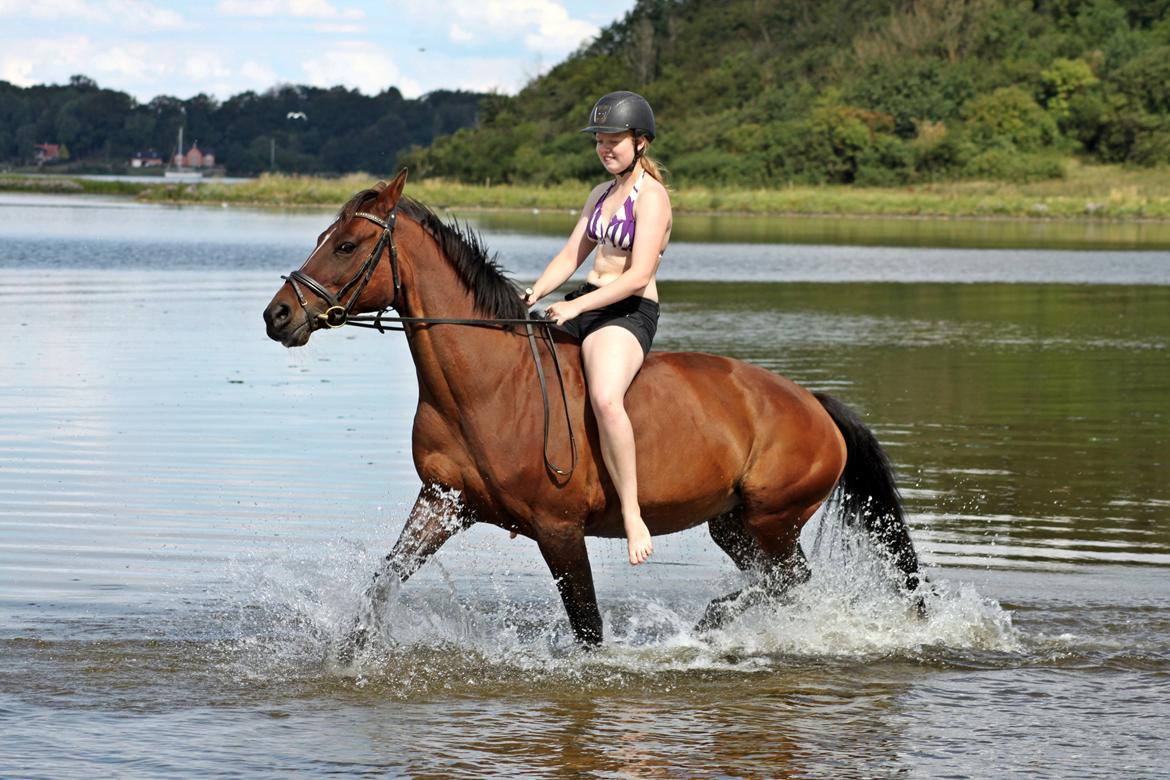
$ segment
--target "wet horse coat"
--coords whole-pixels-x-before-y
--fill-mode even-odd
[[[869,534],[889,554],[911,590],[917,583],[917,564],[887,460],[871,433],[844,405],[826,396],[813,394],[781,376],[743,362],[710,354],[653,352],[625,396],[638,450],[639,501],[648,527],[655,536],[710,523],[712,537],[742,569],[758,571],[773,594],[808,575],[798,543],[801,527],[838,486],[849,509],[860,509]],[[601,641],[602,629],[584,537],[624,537],[619,501],[601,460],[596,425],[586,393],[577,344],[557,336],[570,425],[578,434],[580,463],[567,479],[547,467],[541,456],[545,423],[536,368],[524,327],[476,327],[410,321],[405,327],[420,390],[412,437],[413,459],[423,486],[400,537],[375,578],[366,622],[376,621],[389,585],[405,580],[458,531],[476,522],[490,523],[535,540],[557,584],[576,637],[587,644]],[[356,194],[325,233],[306,262],[275,295],[264,314],[269,337],[291,347],[305,344],[314,330],[343,322],[348,315],[393,308],[407,318],[525,318],[517,287],[503,277],[474,234],[446,224],[403,194],[405,171],[390,184]],[[732,616],[743,599],[733,594],[711,604],[702,624],[712,627]],[[553,424],[553,460],[568,463],[571,447],[565,430]],[[557,370],[547,349],[540,352],[546,376]],[[553,394],[552,420],[563,420],[559,395]]]

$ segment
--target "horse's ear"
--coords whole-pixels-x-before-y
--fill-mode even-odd
[[[402,169],[389,185],[384,185],[384,189],[381,189],[377,200],[379,207],[383,208],[387,213],[396,206],[401,197],[407,178],[407,169]]]
[[[385,181],[380,180],[371,187],[371,189],[376,192],[382,192],[387,186]]]

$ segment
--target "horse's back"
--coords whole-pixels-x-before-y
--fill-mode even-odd
[[[730,508],[741,500],[744,488],[785,490],[806,480],[811,463],[831,461],[844,451],[835,425],[814,396],[791,380],[757,366],[722,356],[692,352],[651,353],[627,395],[626,404],[636,435],[640,491],[647,513],[673,515],[671,523],[685,528]],[[833,482],[839,470],[830,463]]]

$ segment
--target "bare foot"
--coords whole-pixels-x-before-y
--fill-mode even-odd
[[[637,565],[647,561],[653,550],[651,535],[644,521],[639,516],[625,520],[624,524],[628,543],[628,552],[630,565]]]

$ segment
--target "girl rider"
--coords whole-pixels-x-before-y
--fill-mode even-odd
[[[671,204],[658,167],[645,153],[655,136],[654,113],[646,100],[633,92],[621,91],[603,96],[593,107],[585,132],[593,133],[600,163],[613,178],[596,186],[587,198],[579,220],[566,243],[523,297],[530,307],[569,279],[596,248],[594,259],[585,284],[546,309],[549,318],[582,340],[582,356],[591,405],[597,420],[603,459],[620,500],[631,565],[643,563],[653,551],[650,533],[641,516],[638,498],[634,433],[624,406],[624,396],[651,346],[659,316],[656,271],[669,240],[672,223]]]

